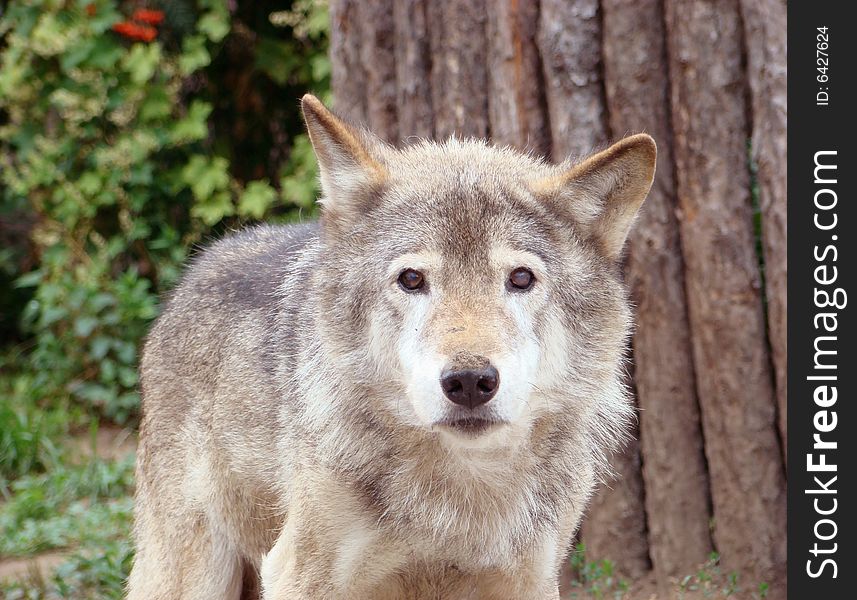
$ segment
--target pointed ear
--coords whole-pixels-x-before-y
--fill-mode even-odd
[[[553,207],[560,214],[568,217],[589,238],[597,242],[606,256],[614,260],[618,259],[634,219],[652,184],[655,171],[657,151],[655,141],[647,134],[637,134],[623,139],[605,150],[594,154],[576,165],[559,167],[559,173],[532,183],[531,188],[535,195]]]
[[[311,142],[318,160],[322,192],[323,217],[328,221],[350,221],[371,209],[377,199],[379,190],[386,180],[387,174],[381,160],[383,143],[367,132],[362,131],[344,122],[327,109],[315,96],[308,94],[301,99],[302,110]]]

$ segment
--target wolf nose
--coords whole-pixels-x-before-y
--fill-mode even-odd
[[[499,385],[499,374],[495,367],[489,364],[484,367],[476,369],[446,370],[441,374],[441,386],[447,398],[456,404],[467,407],[472,409],[489,401],[495,394]]]

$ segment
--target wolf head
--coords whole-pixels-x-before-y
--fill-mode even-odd
[[[633,135],[577,164],[551,165],[530,155],[476,141],[419,142],[403,149],[394,149],[370,134],[342,122],[312,96],[305,96],[301,104],[320,167],[323,259],[315,277],[322,292],[321,323],[325,347],[368,393],[354,395],[354,401],[372,404],[359,409],[378,413],[400,425],[430,432],[451,445],[486,447],[524,438],[541,419],[562,414],[581,419],[599,412],[620,420],[628,414],[620,368],[630,324],[629,309],[617,262],[630,226],[652,183],[657,150],[648,135]]]

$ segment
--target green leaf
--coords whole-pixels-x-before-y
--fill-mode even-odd
[[[50,11],[45,11],[40,17],[31,33],[30,38],[31,47],[34,53],[42,57],[46,58],[58,55],[64,52],[72,41],[72,36],[69,35],[70,32],[62,25],[54,12]]]
[[[203,221],[206,225],[211,226],[217,223],[225,217],[234,214],[234,207],[228,192],[220,192],[210,197],[208,200],[195,204],[191,210],[191,215]]]
[[[249,216],[256,219],[262,218],[267,211],[273,204],[277,196],[276,192],[269,184],[267,180],[262,180],[258,181],[253,181],[248,184],[240,197],[238,205],[238,213],[243,216]]]
[[[204,201],[210,198],[215,191],[225,189],[229,183],[228,162],[224,157],[214,157],[209,159],[202,155],[194,155],[182,171],[183,180],[190,188],[197,200]]]
[[[81,192],[86,195],[92,197],[100,191],[102,187],[102,181],[101,177],[97,172],[87,171],[82,174],[78,180],[77,184]]]
[[[200,100],[194,100],[191,104],[185,117],[180,120],[173,126],[171,136],[173,143],[182,143],[190,141],[196,141],[204,139],[208,136],[208,125],[207,120],[212,110],[212,106],[208,103]]]
[[[141,104],[139,110],[140,119],[145,122],[163,120],[171,115],[174,102],[164,85],[158,85],[149,87],[145,98]]]
[[[60,58],[60,65],[63,71],[68,73],[89,58],[96,46],[96,40],[90,38],[82,40],[67,50]]]
[[[300,58],[291,42],[264,36],[259,39],[256,46],[255,61],[255,66],[279,85],[285,85],[300,64]]]
[[[230,28],[228,14],[225,9],[209,11],[200,18],[197,24],[197,29],[204,34],[213,42],[220,42],[228,33]]]
[[[44,277],[44,273],[40,270],[34,270],[19,277],[14,284],[16,288],[20,288],[33,287],[39,285],[42,281]]]
[[[70,385],[71,390],[76,396],[93,404],[98,405],[104,405],[109,403],[113,397],[113,392],[107,387],[101,384],[89,382],[90,383],[79,383]]]
[[[331,76],[332,67],[331,62],[326,55],[319,54],[319,55],[314,56],[310,59],[310,63],[312,71],[312,78],[317,81],[322,81]]]
[[[133,45],[130,51],[123,61],[123,67],[130,75],[133,82],[137,84],[143,84],[153,77],[156,69],[161,58],[161,45],[157,43],[144,44],[138,43]]]
[[[110,349],[112,342],[110,338],[103,336],[97,336],[92,340],[90,348],[90,353],[93,359],[99,361],[104,359]]]
[[[125,49],[108,36],[102,36],[96,39],[94,48],[85,60],[85,66],[102,71],[112,71],[121,58],[125,55]]]
[[[98,324],[98,320],[96,318],[89,316],[82,316],[75,320],[74,325],[74,330],[76,335],[81,338],[85,338],[89,336]]]
[[[138,379],[136,369],[125,366],[120,366],[118,369],[118,380],[121,385],[126,388],[132,388],[136,386],[138,382]]]
[[[202,36],[190,36],[183,39],[182,49],[182,53],[179,57],[179,65],[180,71],[183,76],[187,76],[191,74],[195,71],[210,64],[211,57],[206,46],[206,39]]]

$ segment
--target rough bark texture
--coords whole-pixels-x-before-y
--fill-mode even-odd
[[[397,0],[394,4],[396,47],[395,51],[396,61],[397,98],[399,133],[402,138],[413,136],[427,138],[432,138],[434,134],[433,112],[430,80],[432,65],[428,23],[428,0]]]
[[[615,454],[611,461],[615,475],[600,486],[592,500],[581,527],[581,537],[586,549],[586,561],[606,559],[612,561],[618,573],[628,578],[635,579],[645,574],[652,567],[649,559],[643,498],[643,482],[641,476],[640,448],[637,439],[633,439],[622,452]]]
[[[546,112],[544,91],[541,79],[542,66],[538,50],[536,37],[538,29],[539,9],[538,3],[530,0],[511,0],[507,2],[496,2],[488,12],[487,27],[489,48],[488,57],[489,101],[490,126],[493,140],[497,143],[533,151],[540,155],[550,154],[550,135]]]
[[[597,0],[541,0],[539,42],[544,68],[544,82],[552,136],[552,157],[556,162],[571,156],[582,156],[607,142],[607,119],[601,75],[601,55],[599,6]]]
[[[366,70],[365,82],[367,121],[372,123],[373,131],[383,139],[394,144],[398,143],[397,100],[398,100],[397,87],[395,42],[396,40],[393,7],[393,0],[376,0],[362,5],[360,10],[364,13],[361,17],[363,38],[361,55],[363,65],[372,66]]]
[[[435,134],[437,138],[444,139],[454,134],[461,137],[488,137],[490,133],[488,111],[488,84],[486,56],[487,41],[486,34],[486,0],[445,0],[429,3],[429,16],[432,59],[432,99],[435,117]]]
[[[737,0],[665,2],[669,49],[676,164],[687,291],[697,379],[715,519],[714,542],[728,568],[739,569],[778,588],[785,582],[785,483],[775,420],[775,394],[766,341],[759,266],[755,252],[746,149],[747,132],[744,72],[742,62],[742,28]]]
[[[695,385],[677,216],[669,106],[668,74],[660,0],[602,0],[606,92],[613,138],[640,131],[649,132],[658,142],[658,164],[655,182],[630,236],[626,275],[636,307],[637,328],[633,342],[635,361],[634,379],[640,411],[640,441],[642,453],[649,549],[652,564],[659,578],[684,575],[706,560],[712,549],[709,534],[709,493]]]
[[[787,267],[786,259],[787,165],[787,96],[786,13],[782,0],[741,0],[741,5],[747,51],[747,62],[752,101],[752,155],[758,167],[758,181],[762,214],[762,235],[765,266],[765,281],[768,305],[768,333],[774,366],[778,409],[778,421],[783,459],[786,459],[787,423],[787,333],[786,329]]]
[[[355,123],[367,123],[366,90],[366,70],[361,51],[363,34],[361,30],[361,6],[367,4],[357,0],[330,0],[331,36],[332,89],[334,90],[334,107],[341,116]]]

